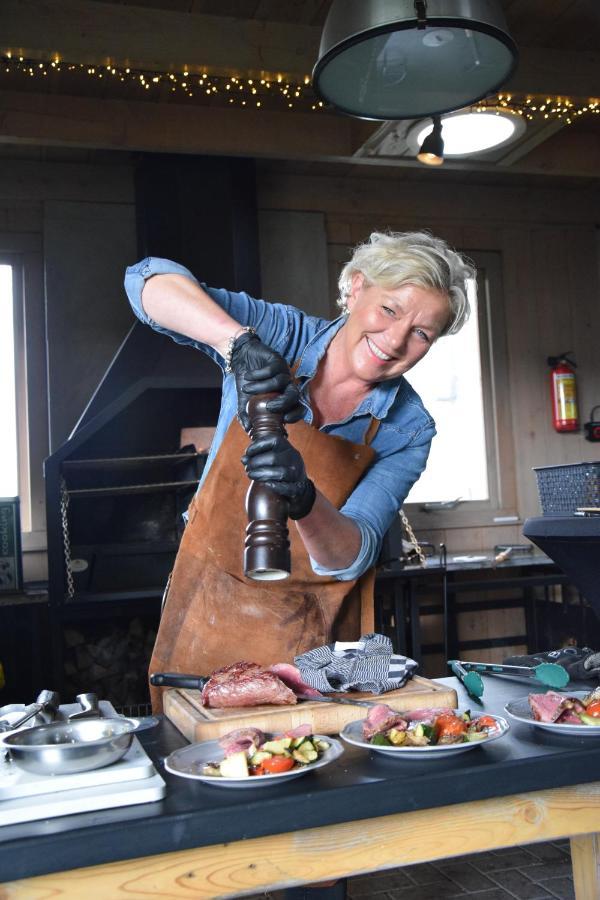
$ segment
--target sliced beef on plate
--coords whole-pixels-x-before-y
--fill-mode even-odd
[[[364,739],[368,741],[377,734],[382,733],[393,727],[399,730],[406,730],[407,724],[406,719],[396,711],[384,704],[378,704],[370,709],[367,717],[363,723],[363,733]]]
[[[294,665],[286,663],[277,663],[269,667],[269,671],[274,672],[298,697],[307,698],[313,697],[318,698],[323,696],[320,692],[304,682],[301,677],[299,669]]]
[[[223,750],[226,756],[242,751],[246,751],[252,747],[257,747],[265,741],[265,735],[260,729],[251,727],[234,730],[219,738],[218,744]]]
[[[313,733],[313,727],[309,724],[302,724],[284,732],[284,737],[296,738],[307,737]]]
[[[263,705],[294,705],[297,701],[294,692],[287,687],[276,674],[255,663],[240,661],[213,672],[202,691],[202,702],[204,706],[215,708],[248,707]]]
[[[547,724],[556,722],[559,717],[567,705],[568,696],[552,691],[547,691],[546,693],[540,694],[528,694],[529,705],[535,720],[540,721]]]

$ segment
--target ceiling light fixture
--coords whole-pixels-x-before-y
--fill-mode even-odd
[[[440,138],[444,148],[443,155],[447,158],[473,155],[514,142],[518,138],[523,134],[526,128],[524,117],[515,112],[502,107],[489,107],[476,110],[462,110],[443,117],[440,123]],[[428,140],[435,136],[436,127],[424,122],[417,122],[408,134],[408,142],[415,151],[419,150],[417,157],[420,161],[427,162],[420,156]]]
[[[517,48],[509,32],[498,0],[333,0],[322,34],[319,57],[313,72],[313,85],[321,98],[343,112],[362,118],[381,120],[420,118],[466,107],[494,92],[512,75],[517,59]]]
[[[439,116],[433,117],[433,127],[427,130],[427,134],[424,138],[416,158],[421,162],[427,165],[438,166],[442,165],[444,161],[444,141],[442,137],[442,124]]]

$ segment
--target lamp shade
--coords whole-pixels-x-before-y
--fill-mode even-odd
[[[498,0],[333,0],[322,34],[319,57],[313,72],[313,86],[321,98],[341,111],[361,118],[384,120],[419,118],[463,108],[498,90],[508,79],[517,65],[517,48],[508,31]]]

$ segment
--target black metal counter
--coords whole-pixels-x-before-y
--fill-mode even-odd
[[[167,774],[161,762],[169,752],[187,743],[168,721],[162,721],[156,729],[140,733],[140,739],[168,786],[164,801],[119,809],[83,814],[0,828],[0,882],[128,859],[347,822],[387,815],[594,781],[600,772],[600,738],[556,736],[537,728],[511,723],[511,732],[502,740],[447,759],[434,758],[421,762],[394,760],[349,747],[338,761],[325,768],[279,786],[238,790],[206,785]],[[501,713],[507,700],[526,694],[533,683],[489,676],[486,680],[483,711]],[[458,688],[461,709],[474,707],[454,678],[442,681]],[[592,689],[589,684],[578,684],[572,689]]]

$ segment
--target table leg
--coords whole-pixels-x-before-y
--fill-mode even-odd
[[[576,900],[600,900],[600,833],[575,836],[570,839],[571,854],[575,894]]]
[[[420,608],[418,591],[412,581],[409,584],[409,599],[410,621],[410,641],[411,645],[410,649],[411,657],[422,667],[421,633],[420,622]]]

